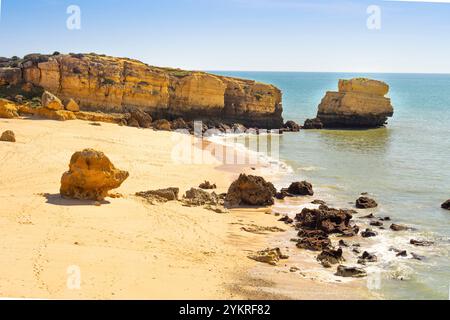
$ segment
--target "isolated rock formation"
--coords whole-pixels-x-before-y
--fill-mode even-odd
[[[68,172],[64,173],[61,179],[61,186],[60,190],[61,196],[69,198],[84,200],[92,200],[101,201],[107,196],[109,191],[119,187],[129,176],[128,172],[116,169],[109,159],[104,153],[91,149],[86,149],[80,152],[76,152],[71,158]]]
[[[327,92],[319,106],[317,117],[318,120],[312,120],[311,125],[321,122],[325,128],[370,128],[383,126],[386,122],[388,118],[393,116],[394,111],[390,99],[385,97],[389,90],[389,86],[384,82],[362,78],[347,80],[339,80],[339,92]]]
[[[450,199],[448,200],[441,205],[441,208],[446,210],[450,210]]]
[[[3,132],[1,136],[0,137],[0,141],[9,142],[16,142],[15,135],[13,131],[9,130]]]
[[[30,54],[21,59],[1,59],[0,64],[0,84],[2,91],[19,93],[29,97],[32,92],[47,90],[63,100],[76,99],[82,111],[95,111],[124,113],[130,107],[136,107],[148,113],[155,119],[165,118],[171,120],[182,117],[186,120],[209,120],[214,119],[231,124],[237,122],[245,125],[271,129],[283,127],[281,96],[280,90],[273,86],[252,81],[214,75],[202,72],[153,67],[136,60],[92,54],[71,54],[65,55],[57,53],[51,55]]]
[[[259,206],[269,206],[274,204],[274,197],[276,193],[276,190],[272,183],[266,181],[261,177],[243,174],[241,174],[239,178],[234,182],[230,186],[225,200],[226,204],[231,207],[234,207],[242,205]]]
[[[356,207],[360,209],[363,209],[376,208],[378,205],[376,201],[370,198],[366,197],[360,197],[360,198],[356,200]]]
[[[291,184],[287,190],[282,189],[284,190],[282,191],[286,191],[290,194],[296,196],[313,196],[314,194],[313,188],[312,184],[306,181],[301,181],[303,182],[295,182]]]

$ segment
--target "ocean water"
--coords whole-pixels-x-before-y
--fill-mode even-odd
[[[450,212],[440,208],[441,203],[450,198],[450,75],[410,74],[300,73],[273,72],[214,72],[223,75],[247,78],[276,85],[283,91],[284,119],[303,123],[306,118],[315,118],[318,105],[327,90],[336,90],[340,78],[367,77],[387,82],[391,89],[389,94],[396,112],[386,128],[367,130],[323,130],[303,131],[298,134],[286,134],[281,137],[279,157],[293,169],[281,183],[305,179],[314,184],[317,197],[336,207],[350,207],[362,192],[367,192],[379,202],[379,208],[367,211],[379,216],[390,216],[394,222],[414,227],[415,231],[398,233],[380,230],[380,236],[373,240],[369,251],[377,254],[381,260],[371,270],[380,275],[377,284],[368,287],[388,299],[450,299]],[[398,257],[390,250],[391,246],[424,256],[423,261]],[[434,247],[420,248],[409,245],[410,239],[422,239],[434,241]]]

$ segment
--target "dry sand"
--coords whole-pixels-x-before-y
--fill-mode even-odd
[[[306,269],[313,259],[305,255],[305,261],[298,257],[274,267],[255,262],[246,257],[251,252],[281,243],[279,234],[256,234],[243,231],[242,226],[275,226],[288,230],[269,210],[235,210],[227,214],[219,214],[200,208],[187,208],[176,202],[152,205],[134,196],[135,192],[167,187],[179,187],[182,192],[206,180],[217,183],[219,192],[224,192],[238,173],[223,170],[221,164],[205,151],[204,156],[211,164],[177,164],[172,161],[173,134],[106,124],[95,126],[83,121],[58,122],[49,120],[28,119],[0,120],[0,131],[13,130],[16,134],[17,143],[0,143],[0,297],[68,299],[252,299],[257,298],[278,299],[283,298],[306,299],[352,299],[368,297],[361,281],[337,283],[288,272],[293,265]],[[118,191],[124,198],[109,199],[99,207],[91,202],[64,200],[58,195],[61,175],[67,168],[72,153],[87,148],[93,148],[104,152],[118,168],[129,171],[130,176]],[[67,282],[76,279],[75,269],[80,271],[81,287],[69,289]]]

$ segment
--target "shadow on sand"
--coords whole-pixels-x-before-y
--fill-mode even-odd
[[[80,200],[63,198],[59,193],[57,194],[46,194],[43,196],[47,199],[46,203],[59,206],[94,206],[110,204],[110,202],[105,200],[101,201],[85,200]]]

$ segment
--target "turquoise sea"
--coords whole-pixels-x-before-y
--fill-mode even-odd
[[[450,198],[450,75],[414,74],[370,74],[324,73],[254,72],[214,72],[223,75],[247,78],[276,85],[283,91],[284,119],[303,123],[306,118],[315,118],[318,105],[326,91],[336,91],[338,80],[356,77],[367,77],[387,82],[391,89],[389,94],[396,112],[386,128],[370,130],[323,130],[303,131],[298,134],[286,134],[281,138],[280,153],[281,160],[288,164],[294,171],[286,179],[286,183],[300,179],[312,182],[316,189],[318,197],[337,207],[350,207],[362,192],[367,192],[379,202],[379,208],[373,211],[375,215],[391,217],[395,223],[405,224],[414,227],[416,231],[396,233],[387,230],[381,234],[376,245],[372,249],[382,258],[377,266],[382,275],[381,285],[375,289],[387,299],[449,299],[450,289],[450,212],[440,208],[441,203]],[[393,246],[425,257],[422,261],[406,258],[399,258],[388,249]],[[415,238],[435,241],[435,246],[428,248],[419,248],[409,245],[409,240]]]

